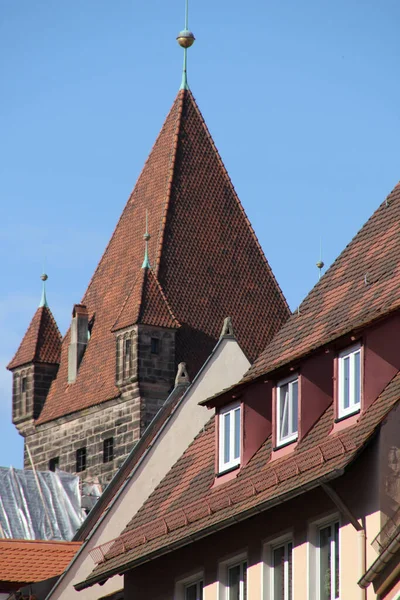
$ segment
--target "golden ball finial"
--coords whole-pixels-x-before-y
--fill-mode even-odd
[[[324,266],[324,262],[321,260],[317,262],[316,265],[318,269],[322,269]]]
[[[192,46],[195,40],[194,34],[190,31],[186,29],[183,29],[178,35],[176,39],[177,39],[179,45],[184,48],[188,48]]]
[[[44,281],[46,281],[48,279],[48,275],[44,273],[41,275],[41,280]]]

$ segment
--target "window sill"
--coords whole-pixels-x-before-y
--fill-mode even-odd
[[[359,420],[360,414],[360,410],[357,411],[349,415],[344,416],[336,418],[333,425],[332,429],[328,435],[334,434],[343,430],[351,426],[356,424]]]
[[[285,443],[272,449],[270,460],[273,461],[283,457],[286,456],[291,453],[297,448],[298,438],[294,439],[296,440],[292,440]]]
[[[212,486],[210,487],[212,488],[216,487],[224,483],[232,480],[237,477],[238,474],[240,470],[240,464],[238,464],[228,469],[218,473],[216,473],[214,482]]]

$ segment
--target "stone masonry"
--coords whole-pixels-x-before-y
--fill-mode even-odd
[[[78,472],[84,481],[99,480],[102,485],[107,485],[143,432],[162,405],[173,387],[175,375],[175,330],[144,325],[136,325],[116,333],[116,384],[120,390],[120,396],[107,402],[40,425],[35,425],[33,417],[37,418],[50,385],[53,373],[46,374],[47,365],[33,365],[14,372],[13,405],[15,423],[29,448],[35,467],[39,470],[48,470],[51,460],[58,459],[58,469],[73,473],[77,473],[77,451],[86,448],[86,468]],[[104,441],[113,439],[113,458],[105,462]],[[24,460],[25,469],[33,467],[25,447]],[[20,394],[22,377],[26,377],[24,394]],[[32,401],[36,407],[32,413]],[[48,385],[46,391],[42,384]]]

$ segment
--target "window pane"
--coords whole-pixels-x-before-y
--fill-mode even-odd
[[[240,597],[240,565],[230,568],[228,572],[229,600],[242,600]]]
[[[293,546],[292,543],[288,543],[288,558],[287,556],[288,564],[288,593],[287,598],[288,600],[292,600],[292,550]]]
[[[345,357],[342,362],[343,366],[343,408],[346,409],[349,407],[350,399],[350,362],[349,357]]]
[[[330,550],[331,546],[331,526],[328,526],[320,530],[319,551],[319,567],[320,589],[320,600],[331,600],[331,570],[330,566],[331,562],[331,554]]]
[[[284,568],[285,550],[284,546],[282,546],[273,550],[273,596],[274,600],[284,600]]]
[[[298,430],[298,382],[297,380],[291,384],[292,390],[292,413],[291,432],[289,433],[296,433]]]
[[[288,384],[284,385],[279,388],[280,406],[280,439],[282,439],[288,435],[288,401],[289,399]]]
[[[234,411],[234,417],[235,421],[234,425],[235,429],[234,434],[234,459],[239,458],[240,454],[240,410],[239,408]]]
[[[229,412],[224,415],[224,463],[228,463],[230,459],[230,414]]]
[[[335,577],[335,599],[339,598],[339,523],[334,523],[334,537],[335,555],[334,559]]]
[[[197,586],[196,584],[194,584],[187,586],[185,589],[185,600],[198,600],[196,596]]]
[[[241,600],[247,600],[247,561],[246,561],[242,563],[243,571],[242,578],[243,580],[243,592]]]
[[[354,388],[353,386],[354,392],[354,404],[356,405],[360,404],[360,352],[357,352],[354,356]]]

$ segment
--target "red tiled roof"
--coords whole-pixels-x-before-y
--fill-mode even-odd
[[[18,349],[14,357],[7,367],[10,370],[28,363],[45,363],[58,364],[60,360],[62,338],[50,309],[46,306],[38,308]]]
[[[127,565],[132,566],[150,558],[153,553],[166,551],[170,544],[183,545],[216,529],[225,527],[250,514],[256,508],[261,511],[289,496],[318,485],[322,479],[346,467],[359,453],[387,414],[400,399],[400,373],[398,373],[374,403],[359,418],[358,422],[337,434],[329,435],[333,424],[333,404],[328,408],[314,427],[290,455],[272,462],[269,459],[271,451],[271,436],[233,481],[218,487],[213,487],[215,462],[215,442],[214,419],[210,420],[204,431],[199,434],[126,527],[121,537],[105,546],[106,560],[98,565],[86,581],[78,585],[80,589],[110,576],[114,571],[123,572]],[[97,550],[98,557],[101,558],[101,551]]]
[[[23,584],[32,583],[45,580],[60,574],[64,571],[80,547],[82,542],[56,542],[52,541],[4,539],[0,541],[0,582],[18,583]]]
[[[175,318],[153,270],[146,268],[139,271],[135,282],[132,289],[125,302],[114,326],[113,331],[123,328],[136,323],[169,328],[178,328],[179,324]]]
[[[252,379],[271,371],[300,357],[354,329],[364,325],[400,307],[400,184],[398,184],[344,250],[301,304],[299,308],[299,313],[295,312],[251,367],[244,377],[244,381]]]
[[[148,210],[149,259],[172,313],[180,324],[176,340],[176,362],[186,361],[191,378],[195,375],[212,350],[219,335],[222,322],[227,315],[231,315],[238,341],[249,358],[253,361],[289,316],[287,304],[260,247],[190,91],[182,90],[178,94],[82,301],[87,306],[90,318],[95,317],[90,339],[75,382],[69,386],[67,375],[69,332],[63,341],[60,367],[57,378],[53,382],[38,423],[42,423],[105,401],[119,395],[115,382],[115,336],[112,330],[119,316],[126,322],[128,308],[120,315],[123,306],[132,290],[143,260],[146,214]],[[153,324],[159,322],[159,300],[152,305],[147,301],[142,317]],[[133,296],[130,300],[134,306],[137,299]]]

